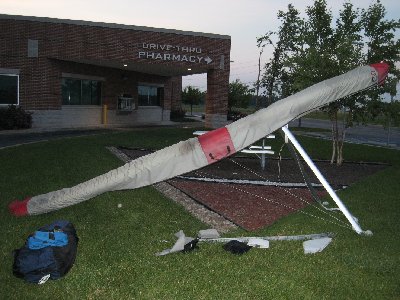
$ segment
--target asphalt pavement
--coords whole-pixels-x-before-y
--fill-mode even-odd
[[[392,148],[400,150],[400,128],[396,127],[392,127],[389,129],[379,125],[356,125],[346,130],[345,139],[346,142],[363,144]],[[331,121],[327,120],[321,120],[302,118],[301,123],[301,127],[327,129],[331,130]],[[323,138],[331,139],[332,135],[330,131],[328,132],[302,132],[302,134]],[[289,127],[298,127],[300,121],[296,120],[289,123]]]

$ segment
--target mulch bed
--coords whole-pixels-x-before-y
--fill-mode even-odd
[[[312,198],[308,190],[299,188],[287,188],[283,189],[278,187],[268,186],[233,184],[210,183],[180,180],[169,180],[169,183],[176,187],[212,210],[220,214],[237,225],[249,231],[253,231],[272,224],[277,220],[304,207],[310,203]]]
[[[305,183],[296,161],[289,159],[280,160],[268,158],[265,170],[261,169],[260,160],[255,157],[247,157],[239,154],[230,159],[226,159],[198,170],[188,173],[183,176],[168,180],[169,183],[211,210],[218,213],[237,225],[249,231],[254,231],[269,225],[281,218],[303,208],[313,201],[310,191],[306,188],[281,187],[249,184],[204,182],[195,180],[192,178],[211,178],[218,179],[262,181],[293,183]],[[321,172],[335,190],[352,184],[387,167],[387,165],[383,164],[348,162],[339,167],[332,165],[326,161],[316,161],[315,163]],[[145,149],[134,149],[120,148],[121,151],[133,159],[151,152]],[[312,183],[319,183],[317,179],[303,162],[306,173]],[[320,197],[326,193],[323,189],[317,189]],[[190,177],[190,180],[184,177]]]

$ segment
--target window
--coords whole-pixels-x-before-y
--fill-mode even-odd
[[[19,77],[18,75],[10,74],[0,74],[0,105],[12,105],[10,104],[18,105],[19,103]]]
[[[101,82],[93,80],[86,80],[70,78],[62,78],[62,105],[101,105]]]
[[[163,97],[163,93],[164,89],[161,87],[151,86],[139,85],[138,88],[138,98],[139,106],[160,106],[161,102],[161,100]]]

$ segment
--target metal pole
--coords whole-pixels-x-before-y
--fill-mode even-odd
[[[282,127],[282,129],[286,135],[306,162],[316,176],[329,194],[338,206],[350,223],[355,231],[359,234],[364,233],[359,225],[339,198],[335,192],[329,184],[305,151],[298,142],[294,136],[287,127]]]
[[[262,170],[265,170],[265,157],[266,155],[263,151],[261,154],[261,164]],[[265,138],[263,138],[262,141],[262,150],[265,150]]]
[[[387,146],[389,146],[390,142],[391,126],[391,120],[392,118],[390,114],[389,113],[388,127],[387,142]],[[393,95],[391,95],[391,105],[393,105]]]

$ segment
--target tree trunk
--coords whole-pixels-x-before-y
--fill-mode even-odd
[[[337,125],[336,120],[335,113],[333,113],[330,117],[332,124],[332,151],[331,162],[332,166],[333,164],[336,160],[336,144],[337,140],[336,135],[337,132],[335,124],[336,125]]]
[[[338,120],[338,111],[334,111],[331,116],[332,126],[332,154],[330,163],[332,164],[336,163],[339,167],[342,164],[343,160],[343,149],[344,131],[344,127],[340,128]]]
[[[258,73],[256,85],[256,100],[255,107],[256,111],[260,109],[259,91],[260,85],[261,67],[261,57],[263,52],[263,48],[262,48],[259,54],[258,65]]]
[[[333,164],[335,162],[336,154],[336,145],[335,132],[336,132],[335,128],[335,124],[334,120],[330,120],[332,121],[332,154],[330,163]]]
[[[344,142],[346,130],[346,115],[344,112],[343,117],[342,127],[338,129],[338,135],[340,138],[339,137],[338,148],[338,156],[336,164],[339,166],[341,166],[342,165],[344,160],[343,153]]]
[[[342,165],[344,160],[343,153],[344,140],[345,134],[345,128],[342,128],[341,134],[340,135],[341,139],[338,144],[338,152],[337,165],[340,166]]]
[[[346,130],[345,119],[344,119],[342,124],[340,127],[338,120],[338,113],[337,111],[332,114],[331,118],[332,124],[332,154],[330,163],[332,164],[336,163],[337,166],[341,166],[343,163],[344,159],[343,152],[344,142]]]

